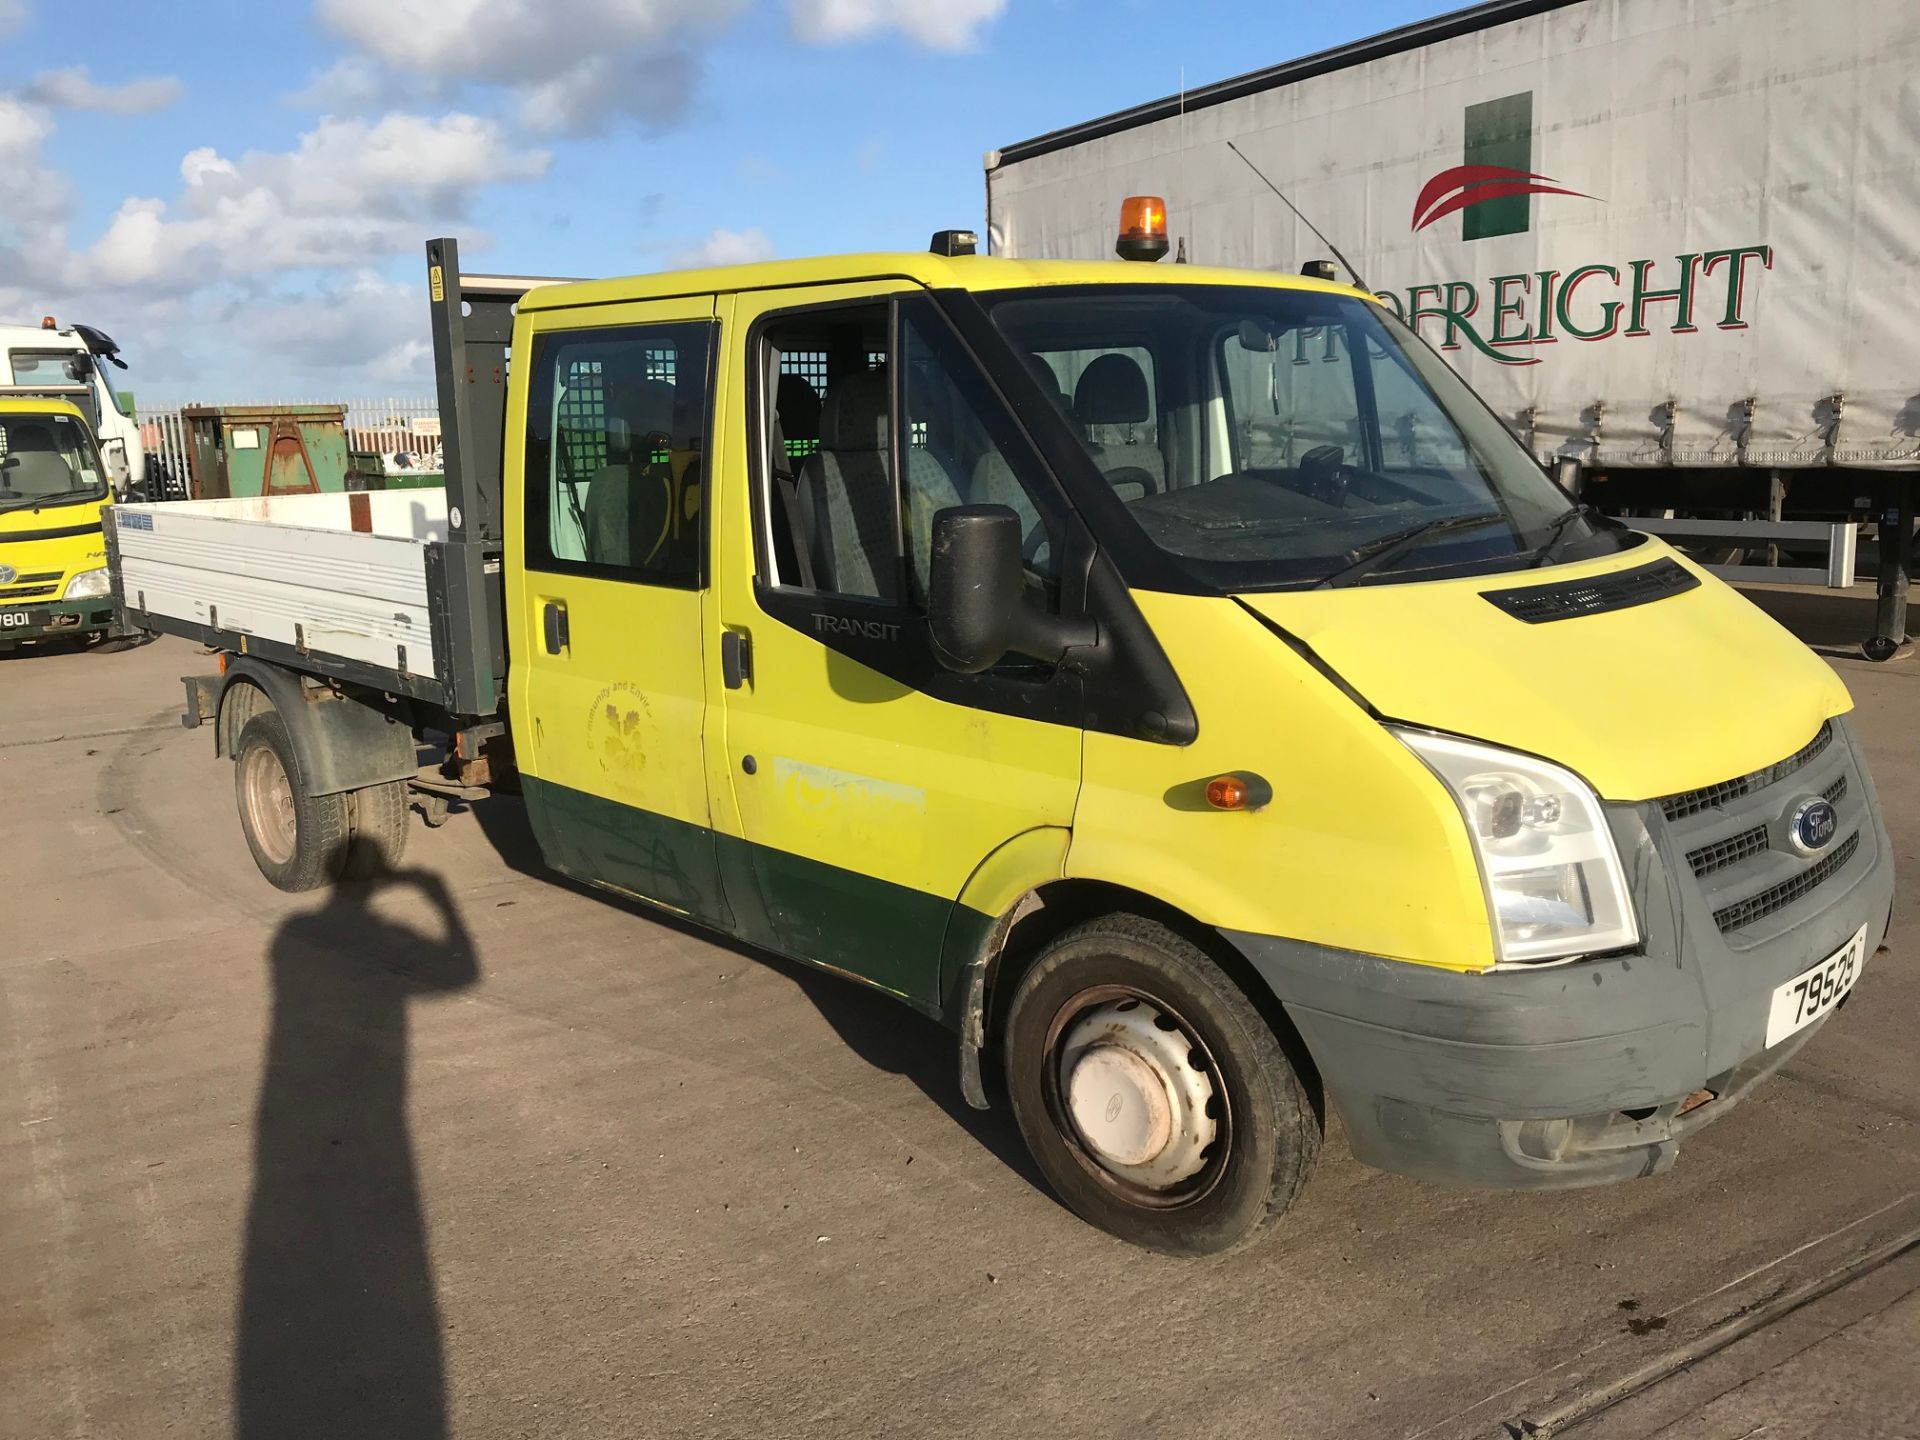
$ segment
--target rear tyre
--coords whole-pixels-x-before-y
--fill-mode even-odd
[[[1023,977],[1011,1001],[1003,1040],[1012,1109],[1037,1164],[1065,1204],[1087,1221],[1142,1247],[1177,1255],[1217,1254],[1243,1246],[1285,1212],[1305,1180],[1320,1143],[1320,1126],[1305,1089],[1269,1025],[1247,997],[1198,947],[1161,924],[1126,914],[1085,923],[1052,942]]]
[[[409,833],[410,812],[408,787],[405,781],[392,781],[354,791],[349,798],[349,847],[341,877],[348,879],[367,879],[395,872],[403,860]]]
[[[316,796],[308,794],[285,724],[278,713],[270,710],[250,717],[242,729],[235,750],[236,795],[243,833],[261,873],[276,887],[294,893],[316,889],[338,879],[345,863],[351,836],[345,795]]]

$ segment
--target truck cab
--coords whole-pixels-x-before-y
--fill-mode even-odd
[[[113,630],[114,612],[101,515],[112,499],[108,475],[86,418],[74,404],[54,399],[0,398],[0,650],[10,650],[27,641],[79,639]]]
[[[285,603],[214,624],[189,572],[160,545],[194,507],[154,507],[120,537],[127,579],[226,654],[224,675],[190,688],[189,720],[214,720],[262,870],[293,889],[352,869],[360,814],[412,761],[364,726],[454,732],[449,774],[502,777],[508,748],[542,854],[558,872],[884,991],[954,1031],[963,1093],[984,1106],[993,1068],[1043,1174],[1076,1212],[1130,1241],[1178,1254],[1232,1249],[1282,1214],[1308,1173],[1330,1108],[1365,1162],[1440,1182],[1541,1189],[1654,1175],[1826,1024],[1888,929],[1893,859],[1839,680],[1754,606],[1658,540],[1603,520],[1562,493],[1452,371],[1371,295],[1322,279],[1224,270],[886,253],[539,287],[460,276],[450,242],[429,245],[449,472],[432,648],[379,671],[316,654],[313,630],[273,631]]]
[[[5,373],[0,375],[0,396],[39,394],[67,398],[83,412],[93,430],[112,485],[121,493],[145,492],[146,455],[137,420],[112,383],[106,367],[127,368],[112,337],[89,325],[60,326],[49,316],[40,325],[0,324],[0,349],[5,353]]]

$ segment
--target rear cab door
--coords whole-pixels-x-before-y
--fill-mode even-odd
[[[512,362],[526,368],[506,421],[524,448],[517,487],[509,478],[508,533],[521,550],[521,565],[509,567],[508,604],[513,631],[510,702],[530,818],[548,863],[563,872],[725,929],[732,924],[715,857],[703,744],[708,703],[703,618],[709,592],[707,476],[726,457],[714,421],[721,334],[713,296],[526,311]]]

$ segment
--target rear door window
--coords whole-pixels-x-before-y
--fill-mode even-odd
[[[687,588],[701,584],[703,471],[711,419],[711,364],[715,327],[708,322],[671,323],[540,336],[534,356],[535,378],[529,401],[526,530],[528,567]]]

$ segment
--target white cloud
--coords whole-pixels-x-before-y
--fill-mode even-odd
[[[736,230],[721,227],[713,230],[699,242],[673,255],[667,264],[669,269],[687,269],[752,263],[774,258],[775,248],[769,237],[759,227]]]
[[[828,44],[861,39],[889,30],[897,30],[914,42],[930,49],[958,52],[972,47],[981,29],[1003,14],[1008,0],[790,0],[793,30],[804,42]]]
[[[0,91],[0,259],[5,257],[11,232],[15,242],[44,243],[49,229],[60,231],[58,242],[63,244],[64,226],[71,200],[71,187],[65,176],[45,166],[40,147],[54,130],[45,110]],[[9,267],[0,263],[0,274]]]
[[[26,0],[0,0],[0,39],[10,36],[24,26],[27,16]]]
[[[430,118],[394,113],[375,121],[325,118],[291,152],[249,152],[234,161],[209,148],[192,151],[180,163],[182,190],[174,203],[141,196],[125,200],[98,241],[72,262],[75,271],[104,286],[191,289],[213,278],[227,279],[309,267],[342,268],[413,250],[432,228],[461,220],[475,192],[491,184],[536,179],[547,171],[547,154],[511,147],[497,123],[462,114]]]
[[[432,233],[458,233],[471,246],[485,245],[468,218],[476,196],[494,186],[538,179],[548,167],[547,153],[512,143],[498,123],[464,114],[321,120],[291,150],[229,154],[203,147],[183,156],[173,194],[127,198],[91,245],[75,246],[70,232],[72,185],[42,158],[55,118],[48,108],[0,91],[0,315],[50,314],[100,325],[120,340],[135,371],[127,378],[145,396],[251,392],[257,398],[292,398],[351,366],[359,380],[417,390],[430,378],[426,312],[418,283],[386,280],[377,268],[398,256],[419,262],[421,242]]]
[[[690,104],[698,72],[698,60],[686,51],[674,50],[621,56],[603,54],[588,59],[552,78],[518,89],[522,122],[542,136],[577,136],[595,133],[614,115],[630,116],[651,127],[663,127],[678,119]]]
[[[250,342],[291,372],[322,375],[336,371],[350,371],[355,382],[417,389],[434,378],[425,285],[393,282],[372,271],[359,271],[311,290],[248,300],[242,318]]]
[[[378,63],[361,56],[348,56],[313,76],[306,87],[282,97],[285,104],[297,108],[314,110],[327,115],[360,115],[379,111],[393,99],[394,83]],[[408,86],[409,93],[419,86]]]
[[[81,65],[39,73],[25,89],[26,99],[51,107],[128,115],[151,113],[165,108],[176,102],[184,92],[181,83],[174,77],[151,77],[135,79],[118,85],[99,84],[91,79],[86,66]]]
[[[390,87],[497,85],[510,91],[526,124],[540,133],[578,135],[596,131],[615,118],[632,117],[658,127],[679,118],[691,97],[699,68],[687,42],[720,29],[744,8],[747,0],[317,0],[318,19],[388,75]],[[327,103],[321,78],[298,97],[334,114],[344,107]]]

